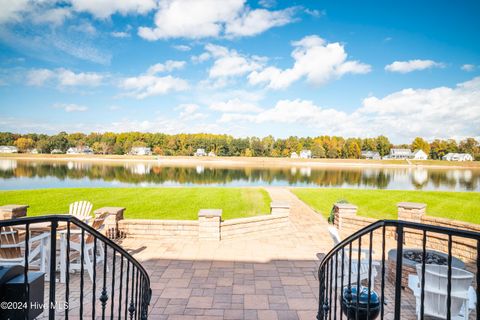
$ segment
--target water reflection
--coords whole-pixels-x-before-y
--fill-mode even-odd
[[[255,186],[262,185],[285,186],[304,186],[392,189],[452,190],[465,191],[479,191],[480,170],[409,168],[340,168],[312,167],[258,168],[254,167],[234,168],[211,167],[200,165],[190,167],[180,166],[163,166],[150,162],[117,162],[113,163],[72,161],[61,162],[2,159],[0,163],[0,189],[14,189],[58,187],[126,186],[185,185],[202,185]]]

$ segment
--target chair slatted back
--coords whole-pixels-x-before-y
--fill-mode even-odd
[[[105,222],[106,216],[107,218],[108,213],[102,213],[95,217],[91,225],[93,229],[94,229],[100,232],[103,228]],[[92,234],[88,234],[86,237],[85,242],[88,243],[92,243],[94,239],[94,237]]]
[[[329,226],[328,229],[330,235],[335,246],[339,244],[341,241],[341,239],[337,229],[335,227]]]
[[[448,275],[448,267],[443,265],[425,264],[425,312],[431,314],[435,314],[436,316],[446,318],[447,312],[447,297]],[[457,296],[467,296],[468,290],[473,281],[474,275],[468,271],[452,267],[451,290],[452,294],[451,301],[451,311],[452,317],[458,315],[465,301]],[[422,264],[416,265],[417,273],[420,283],[422,280]]]
[[[18,231],[8,225],[7,227],[0,227],[0,258],[9,259],[21,258],[21,251],[19,246],[14,247],[10,247],[10,245],[19,245],[19,236]]]
[[[76,201],[78,202],[71,203],[69,207],[69,214],[76,217],[80,220],[84,221],[87,219],[91,218],[91,214],[90,214],[93,207],[92,203],[88,201]]]

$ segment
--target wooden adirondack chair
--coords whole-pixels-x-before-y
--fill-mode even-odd
[[[87,232],[85,232],[84,241],[84,258],[83,262],[85,270],[88,272],[91,279],[93,282],[94,255],[96,255],[96,262],[99,263],[104,261],[104,253],[102,241],[97,240],[97,251],[94,253],[94,236]],[[81,255],[82,245],[81,230],[72,228],[70,231],[70,254],[69,269],[77,271],[81,269]],[[63,230],[60,232],[61,236],[60,268],[61,274],[61,282],[65,282],[66,274],[66,257],[67,231]],[[105,220],[108,213],[104,213],[94,218],[91,227],[100,232],[103,229]]]
[[[346,247],[344,251],[343,268],[343,285],[348,285],[349,275],[349,267],[351,264],[350,275],[350,284],[356,283],[358,278],[358,274],[360,274],[360,281],[368,280],[369,276],[369,256],[374,253],[367,249],[362,249],[352,248],[352,260],[349,260],[349,251]],[[337,229],[333,227],[328,227],[329,232],[335,246],[341,242],[341,239]],[[377,275],[377,268],[381,265],[376,261],[372,261],[371,270],[371,288],[374,288],[374,280]],[[341,261],[341,256],[339,256],[338,269],[334,274],[337,279],[337,286],[340,286],[342,282],[341,270],[342,266]],[[360,251],[361,257],[360,261],[353,259],[358,257],[358,251]]]
[[[447,319],[447,305],[448,267],[441,265],[425,264],[424,316],[434,317],[441,319]],[[469,319],[470,310],[475,309],[476,299],[475,289],[471,286],[474,279],[474,274],[465,270],[452,267],[451,284],[451,306],[450,311],[452,320]],[[422,264],[416,265],[417,275],[409,274],[409,287],[413,292],[416,298],[416,308],[417,318],[421,319],[421,286]]]
[[[91,211],[93,207],[92,203],[91,203],[87,201],[76,201],[78,202],[71,203],[69,207],[69,214],[75,217],[84,222],[89,223],[90,219],[92,218],[91,213]]]
[[[7,227],[0,227],[0,265],[25,265],[25,236],[20,234],[19,230],[9,226]],[[48,257],[47,253],[50,234],[47,232],[36,236],[30,235],[28,243],[28,259],[29,267],[38,267],[40,271],[45,272],[48,261]]]

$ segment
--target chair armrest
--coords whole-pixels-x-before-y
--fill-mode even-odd
[[[71,228],[70,230],[70,234],[81,234],[82,230],[81,229]],[[68,230],[62,230],[57,232],[60,234],[67,234],[68,232]],[[88,233],[87,230],[86,233]]]
[[[477,302],[477,298],[475,290],[471,285],[468,290],[468,308],[471,309],[475,309],[476,304]]]
[[[38,235],[31,238],[30,237],[30,242],[35,242],[43,239],[46,238],[50,237],[50,233],[49,232],[46,232],[42,233]]]
[[[415,296],[419,296],[420,292],[418,291],[420,290],[419,285],[419,278],[417,275],[411,274],[408,277],[408,286],[413,292]]]

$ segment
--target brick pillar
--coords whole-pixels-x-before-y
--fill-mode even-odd
[[[405,202],[401,202],[397,204],[398,212],[398,220],[410,221],[415,222],[421,223],[422,221],[422,217],[425,215],[426,211],[426,204],[422,203]]]
[[[11,219],[13,219],[21,217],[25,217],[27,214],[27,209],[30,207],[27,205],[3,205],[5,206],[0,206],[0,220]]]
[[[270,209],[270,213],[273,215],[280,214],[284,214],[289,215],[290,213],[290,204],[283,202],[271,202]]]
[[[123,207],[103,207],[94,211],[95,216],[105,213],[107,214],[104,224],[105,222],[103,233],[108,237],[112,239],[116,239],[122,236],[118,227],[118,222],[124,219],[124,211],[127,209]]]
[[[342,231],[342,223],[343,217],[348,216],[356,216],[358,207],[352,204],[346,203],[335,203],[334,206],[334,214],[335,212],[334,223],[335,227],[340,231]]]
[[[222,213],[222,209],[201,209],[198,214],[199,224],[198,234],[200,240],[209,240],[220,241],[220,225]]]

